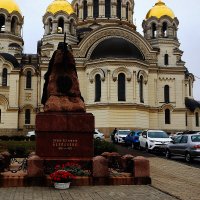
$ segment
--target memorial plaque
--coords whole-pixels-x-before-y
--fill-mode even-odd
[[[41,113],[37,115],[36,120],[36,154],[41,157],[66,158],[89,158],[93,157],[93,140],[94,122],[94,118],[92,114],[88,113],[48,113],[44,112],[46,113]]]

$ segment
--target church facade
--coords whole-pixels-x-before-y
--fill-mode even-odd
[[[86,111],[95,114],[95,126],[108,135],[115,127],[121,129],[160,129],[170,132],[185,130],[199,130],[200,108],[200,103],[193,98],[193,87],[194,77],[185,66],[185,62],[181,59],[183,51],[179,48],[180,44],[177,35],[179,21],[173,12],[163,1],[159,0],[148,12],[142,24],[144,35],[138,33],[133,22],[134,8],[134,0],[74,0],[71,4],[64,0],[54,0],[48,5],[43,17],[44,35],[38,43],[38,49],[37,54],[23,54],[23,40],[21,32],[24,19],[18,5],[12,0],[1,0],[0,5],[0,134],[13,134],[26,132],[35,128],[35,115],[43,110],[41,99],[44,81],[44,75],[47,70],[49,61],[53,53],[57,49],[58,43],[63,41],[66,32],[66,40],[74,56],[82,95],[85,101]]]

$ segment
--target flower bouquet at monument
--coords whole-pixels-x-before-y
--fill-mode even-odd
[[[68,171],[64,170],[58,170],[50,174],[50,179],[51,177],[52,182],[54,182],[54,187],[57,189],[65,189],[69,188],[70,184],[71,183],[74,178],[75,180],[75,176]]]
[[[89,174],[88,172],[82,169],[80,165],[74,162],[67,162],[65,163],[60,165],[56,165],[55,168],[56,172],[58,170],[63,170],[67,171],[76,176],[88,176]]]

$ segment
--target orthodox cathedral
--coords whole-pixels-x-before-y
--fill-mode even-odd
[[[142,24],[144,35],[139,34],[133,22],[134,8],[134,0],[74,0],[71,4],[65,0],[51,0],[43,16],[44,34],[37,46],[37,54],[23,54],[23,48],[22,27],[24,23],[24,17],[14,0],[0,0],[0,134],[9,134],[24,133],[35,128],[35,117],[37,113],[43,111],[41,100],[44,82],[44,75],[48,68],[49,61],[53,53],[58,48],[58,43],[63,41],[66,32],[66,41],[75,58],[81,93],[84,99],[87,112],[93,113],[95,117],[95,127],[108,135],[115,127],[121,129],[160,129],[170,132],[185,130],[199,130],[200,108],[200,103],[193,98],[193,88],[194,76],[188,71],[182,58],[183,51],[179,48],[180,44],[177,35],[179,21],[173,11],[162,0],[158,0],[152,8],[148,11]]]

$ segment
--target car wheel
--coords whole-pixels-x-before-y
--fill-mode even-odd
[[[96,137],[95,139],[100,140],[101,138],[100,137]]]
[[[186,152],[185,157],[185,161],[189,163],[192,161],[192,158],[189,152]]]
[[[168,148],[166,151],[165,157],[168,159],[172,158],[171,157],[171,154]]]

